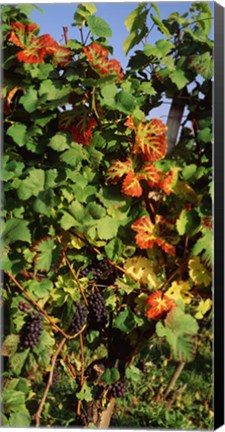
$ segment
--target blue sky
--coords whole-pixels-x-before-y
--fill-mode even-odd
[[[45,11],[43,15],[35,8],[31,13],[31,17],[33,21],[40,25],[40,34],[44,34],[48,33],[58,42],[64,43],[63,32],[63,26],[68,26],[68,39],[78,39],[80,42],[80,34],[77,28],[71,26],[73,20],[73,16],[79,3],[43,3],[36,5]],[[123,2],[119,3],[107,2],[102,3],[94,2],[97,9],[96,15],[104,19],[110,26],[112,30],[112,38],[109,38],[109,44],[113,46],[114,50],[113,57],[120,61],[123,68],[125,69],[131,54],[137,47],[130,51],[127,58],[123,52],[123,42],[129,34],[123,22],[127,17],[137,6],[138,2]],[[175,12],[182,14],[188,11],[193,2],[187,1],[182,2],[177,1],[155,2],[160,10],[162,20],[166,18],[172,13]],[[165,102],[158,108],[154,109],[154,115],[161,117],[165,122],[170,105]],[[148,39],[148,43],[155,45],[156,40],[164,38],[163,36],[157,29],[155,25]],[[209,3],[213,10],[213,2],[209,2]]]
[[[77,28],[71,26],[73,19],[73,15],[76,10],[78,3],[43,3],[37,5],[45,11],[44,15],[35,9],[31,14],[32,20],[40,25],[40,34],[48,33],[58,41],[64,43],[62,26],[67,26],[69,39],[80,39],[79,32]],[[109,42],[114,48],[114,52],[113,57],[119,60],[124,68],[126,66],[128,59],[124,56],[122,44],[128,35],[124,22],[129,13],[137,7],[138,3],[134,2],[123,2],[119,3],[107,2],[102,3],[94,2],[97,9],[96,15],[101,17],[110,25],[113,34],[112,38],[109,38]],[[178,12],[181,14],[187,12],[192,2],[181,2],[175,1],[167,2],[161,1],[156,3],[160,10],[162,19],[167,18],[170,13],[174,12]],[[154,44],[157,39],[163,38],[163,36],[154,28],[149,37],[148,43]],[[209,3],[213,6],[213,2]]]

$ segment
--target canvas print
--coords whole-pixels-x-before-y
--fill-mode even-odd
[[[212,261],[212,210],[213,188],[212,151],[213,11],[213,2],[152,2],[97,3],[23,4],[4,4],[1,9],[4,71],[2,79],[2,121],[4,125],[4,140],[2,178],[4,182],[3,207],[3,252],[4,284],[2,299],[4,306],[2,359],[2,425],[6,427],[116,428],[179,429],[213,429],[214,421],[213,398]]]

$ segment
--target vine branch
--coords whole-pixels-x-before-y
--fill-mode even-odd
[[[78,335],[82,333],[86,327],[86,325],[77,333],[74,335],[70,335],[63,331],[53,320],[48,314],[34,299],[30,294],[26,292],[24,288],[22,286],[12,274],[8,272],[5,272],[14,283],[17,287],[30,302],[43,314],[50,323],[64,338],[69,339],[75,339]]]
[[[83,338],[81,333],[80,336],[80,341],[81,359],[81,374],[80,383],[81,389],[84,383],[84,378],[85,366],[84,351]],[[77,414],[80,415],[81,409],[81,401],[79,398],[77,406]]]
[[[54,370],[57,358],[65,343],[67,339],[64,337],[61,341],[55,353],[52,358],[51,367],[51,369],[46,387],[40,404],[38,410],[35,415],[36,423],[36,427],[39,427],[40,425],[40,420],[41,416],[44,406],[48,393],[52,384]]]

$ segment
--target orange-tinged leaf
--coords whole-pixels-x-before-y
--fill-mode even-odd
[[[145,124],[140,121],[135,129],[136,135],[136,140],[135,144],[133,148],[133,153],[142,152],[144,156],[145,160],[152,162],[162,159],[166,153],[167,145],[165,135],[164,135],[167,129],[166,125],[159,119],[153,119]]]
[[[8,36],[8,40],[18,46],[22,48],[29,45],[33,40],[34,38],[34,33],[38,32],[39,27],[38,25],[34,23],[25,25],[19,22],[14,22],[12,24],[11,23],[12,29]]]
[[[139,219],[132,224],[132,229],[137,232],[135,239],[138,246],[142,249],[147,249],[151,248],[156,244],[162,249],[166,252],[171,255],[175,255],[175,248],[160,235],[160,225],[164,222],[160,216],[156,214],[156,224],[154,225],[151,221],[149,216],[144,216]]]
[[[142,133],[142,136],[136,135],[136,142],[133,148],[133,153],[136,153],[141,151],[144,155],[146,160],[152,162],[159,160],[165,157],[167,148],[167,145],[165,136],[161,135],[162,136],[153,136],[143,135]]]
[[[132,163],[130,159],[128,157],[127,160],[124,162],[123,162],[119,160],[113,161],[111,167],[108,169],[106,177],[108,178],[106,179],[112,182],[110,183],[117,183],[119,179],[120,179],[124,176],[123,175],[127,174],[131,171],[133,171],[132,168]]]
[[[173,308],[176,307],[176,303],[168,297],[165,294],[164,296],[162,291],[157,291],[157,292],[150,294],[146,301],[146,304],[151,306],[146,312],[146,316],[151,319],[156,320],[160,319],[168,312]]]
[[[161,173],[161,180],[159,183],[159,187],[169,196],[172,191],[173,187],[176,185],[178,178],[178,173],[180,169],[181,168],[175,167],[174,166],[167,174],[163,173]]]
[[[142,194],[142,188],[137,178],[133,172],[134,171],[130,171],[126,176],[123,182],[122,187],[122,192],[127,195],[135,197],[140,197]]]
[[[10,113],[11,112],[11,108],[10,106],[13,98],[17,92],[17,91],[21,90],[24,94],[25,92],[26,91],[22,88],[18,86],[15,86],[9,91],[6,98],[4,102],[4,114],[6,115]]]
[[[91,43],[91,44],[83,48],[83,50],[87,57],[93,69],[100,75],[104,75],[108,76],[110,74],[117,74],[119,79],[123,79],[123,75],[121,66],[119,61],[118,61],[114,59],[108,60],[108,50],[102,47],[102,46],[95,43]]]
[[[135,127],[133,118],[130,116],[129,116],[124,124],[126,126],[132,130],[135,130]]]
[[[153,164],[149,162],[144,163],[144,164],[140,173],[139,179],[145,179],[150,187],[157,187],[160,181],[160,177],[159,173]]]

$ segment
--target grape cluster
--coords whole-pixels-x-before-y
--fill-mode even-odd
[[[116,277],[115,268],[106,260],[108,259],[103,259],[102,261],[98,261],[94,262],[91,266],[87,266],[86,268],[80,271],[80,276],[83,277],[87,277],[89,273],[92,273],[92,279],[97,282],[97,281],[114,277],[115,278]]]
[[[112,397],[116,398],[123,397],[126,391],[126,388],[123,382],[121,381],[116,381],[116,382],[112,384],[110,393]]]
[[[43,330],[43,328],[42,324],[43,318],[40,314],[32,313],[27,316],[27,317],[24,325],[21,332],[20,341],[22,348],[33,348],[38,343]]]
[[[84,324],[88,312],[86,307],[80,304],[76,304],[76,311],[71,324],[70,329],[72,333],[78,333],[82,328]]]
[[[19,310],[26,313],[26,312],[30,312],[28,311],[32,308],[31,307],[28,303],[20,302],[19,302],[18,306]]]
[[[107,317],[107,313],[104,299],[100,293],[98,292],[94,292],[94,293],[90,295],[88,299],[89,309],[89,319],[91,324],[93,328],[104,328],[106,325],[108,321]]]
[[[80,426],[84,426],[84,427],[88,425],[92,420],[92,418],[85,413],[81,413],[81,414],[76,416],[76,425]]]

